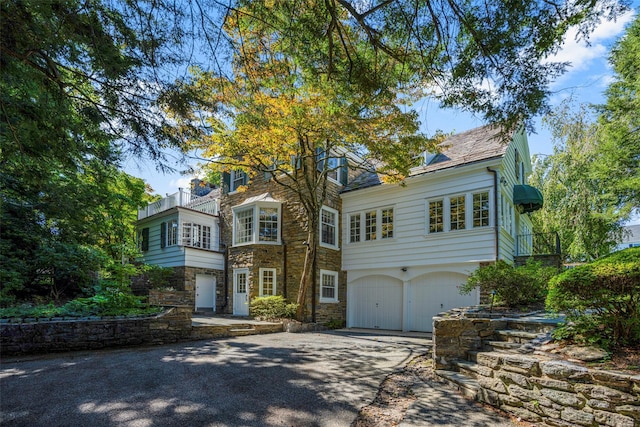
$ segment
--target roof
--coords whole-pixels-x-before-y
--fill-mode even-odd
[[[504,136],[501,132],[501,128],[493,125],[488,125],[450,136],[439,144],[440,153],[434,156],[430,163],[424,166],[415,167],[410,170],[410,177],[417,176],[436,171],[474,163],[504,156],[508,147],[504,140]],[[380,176],[373,171],[369,171],[362,174],[346,186],[342,192],[346,192],[382,184]]]

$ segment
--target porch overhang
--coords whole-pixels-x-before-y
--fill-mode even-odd
[[[543,206],[543,197],[540,191],[535,187],[528,185],[515,185],[513,189],[513,197],[514,205],[516,205],[522,213],[529,213],[541,209]]]

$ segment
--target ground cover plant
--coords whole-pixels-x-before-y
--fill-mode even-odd
[[[459,291],[463,294],[468,294],[475,289],[479,289],[482,294],[492,295],[494,304],[512,308],[540,304],[544,302],[547,294],[547,284],[550,278],[557,274],[557,269],[553,267],[546,267],[530,258],[524,266],[515,266],[502,260],[490,265],[481,267],[474,271]]]
[[[549,309],[565,313],[567,317],[566,323],[555,331],[555,337],[559,339],[568,339],[581,343],[598,345],[608,350],[624,346],[636,346],[640,344],[640,248],[630,248],[625,250],[613,253],[588,264],[568,270],[551,280],[546,303]]]
[[[250,307],[250,312],[252,316],[267,319],[294,318],[297,310],[297,304],[287,302],[284,297],[277,295],[279,296],[270,296],[254,298],[251,300]]]

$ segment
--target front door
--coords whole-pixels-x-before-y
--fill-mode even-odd
[[[195,305],[196,311],[211,311],[215,312],[215,297],[216,279],[214,276],[202,275],[196,275],[196,292]]]
[[[248,286],[248,269],[238,269],[234,270],[233,277],[234,294],[233,295],[233,314],[237,316],[247,316],[249,313]]]

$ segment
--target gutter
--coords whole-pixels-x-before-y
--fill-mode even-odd
[[[498,176],[498,171],[487,166],[487,171],[493,173],[494,179],[494,218],[495,240],[495,261],[497,262],[499,259],[499,225],[498,221],[499,217],[498,212],[499,205],[498,201],[499,199]]]

